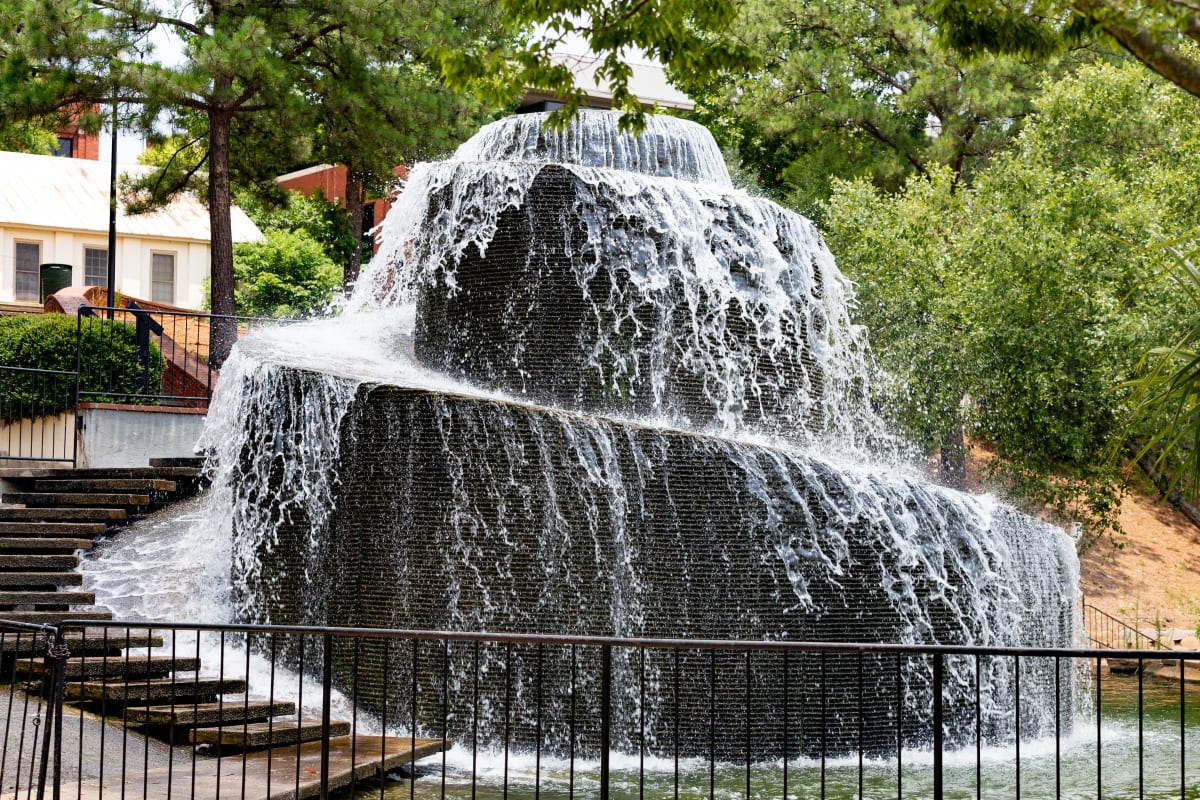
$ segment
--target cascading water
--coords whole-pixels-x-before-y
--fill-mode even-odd
[[[864,336],[848,319],[851,292],[810,221],[733,188],[707,131],[679,120],[653,119],[647,137],[620,135],[611,114],[588,112],[567,132],[546,133],[537,114],[489,125],[449,161],[418,166],[383,229],[383,246],[340,320],[266,332],[243,342],[223,372],[203,444],[216,454],[215,494],[232,513],[234,602],[243,621],[635,636],[1066,646],[1072,644],[1078,568],[1072,544],[1061,531],[991,502],[924,484],[901,468],[864,466],[870,453],[894,447],[871,409]],[[869,749],[894,748],[896,733],[915,744],[929,693],[928,665],[915,659],[902,674],[872,669],[871,696],[907,692],[916,710],[902,722],[859,704],[850,690],[833,688],[834,720],[864,715]],[[663,733],[662,708],[707,701],[703,685],[677,689],[697,694],[640,703],[632,665],[614,664],[616,705],[646,716],[652,736]],[[983,715],[997,737],[1014,714],[1011,667],[989,665]],[[973,666],[949,661],[949,708],[975,696]],[[811,693],[814,664],[796,658],[790,679]],[[1053,689],[1053,676],[1022,673],[1022,694]],[[780,750],[778,730],[757,734],[764,757]],[[705,730],[682,733],[684,746],[708,747]],[[1028,733],[1053,724],[1053,713],[1021,722]],[[817,719],[809,717],[800,743],[812,748]],[[781,675],[764,667],[753,681],[771,686]],[[561,747],[549,719],[544,746]]]

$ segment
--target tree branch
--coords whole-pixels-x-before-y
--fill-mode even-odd
[[[1074,6],[1078,13],[1098,22],[1102,28],[1136,59],[1158,74],[1191,94],[1200,97],[1200,65],[1149,31],[1138,26],[1135,20],[1121,14],[1118,7],[1102,0],[1075,0]],[[1193,23],[1189,23],[1189,36]]]
[[[153,13],[143,15],[145,20],[154,24],[168,25],[186,30],[197,36],[206,36],[205,32],[195,25],[184,20]],[[89,0],[94,6],[114,11],[121,11],[116,4],[107,0]]]

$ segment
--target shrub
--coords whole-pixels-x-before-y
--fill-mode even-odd
[[[323,251],[319,243],[310,236],[300,231],[268,230],[263,241],[236,244],[234,248],[235,300],[238,314],[253,316],[294,317],[319,313],[327,307],[341,285],[341,272]]]
[[[159,394],[165,362],[157,345],[151,341],[145,387],[138,386],[141,369],[137,351],[135,327],[122,322],[99,319],[85,319],[81,329],[75,317],[59,314],[0,317],[0,365],[30,369],[72,372],[76,371],[77,331],[83,355],[80,377],[80,391],[90,393],[88,400],[133,403],[152,403],[153,399],[146,396]],[[75,380],[67,376],[50,376],[2,371],[0,375],[0,413],[6,422],[26,416],[55,414],[75,406]]]

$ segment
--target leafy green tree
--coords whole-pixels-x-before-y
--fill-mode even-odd
[[[627,56],[635,51],[664,65],[673,75],[701,77],[748,69],[758,60],[753,50],[729,34],[741,5],[735,0],[500,0],[500,26],[516,37],[508,41],[480,41],[464,48],[448,42],[437,48],[444,80],[453,88],[472,90],[492,106],[503,106],[515,100],[525,88],[540,89],[562,99],[565,105],[552,115],[552,124],[564,125],[584,103],[587,93],[576,85],[571,69],[553,56],[565,43],[588,50],[600,59],[594,74],[611,88],[614,108],[623,109],[622,127],[640,131],[646,113],[628,87],[632,69]]]
[[[335,264],[345,264],[351,250],[358,246],[358,240],[345,209],[325,198],[319,189],[310,196],[294,191],[284,192],[280,203],[266,203],[250,191],[238,194],[238,204],[262,232],[283,231],[303,233],[319,244],[326,257]]]
[[[928,8],[939,26],[939,35],[949,46],[966,55],[982,53],[1020,53],[1042,57],[1059,52],[1065,47],[1084,38],[1097,36],[1114,42],[1147,67],[1190,94],[1200,96],[1200,21],[1194,5],[1183,0],[1161,0],[1151,3],[1131,3],[1120,0],[1042,0],[1016,5],[1000,0],[932,0]]]
[[[57,145],[57,138],[53,130],[29,124],[15,124],[6,126],[0,124],[0,150],[45,154],[52,153]]]
[[[302,231],[276,230],[268,230],[263,241],[237,243],[234,248],[235,292],[238,314],[250,316],[292,317],[318,314],[328,307],[340,283],[340,270],[324,251],[318,242]]]
[[[61,314],[7,316],[0,318],[0,365],[72,373],[76,370],[79,349],[88,354],[80,378],[80,390],[89,393],[90,400],[110,400],[125,403],[153,402],[146,396],[159,394],[165,361],[157,344],[150,341],[146,373],[142,375],[135,328],[123,322],[100,319],[88,320],[81,328],[75,317]],[[26,416],[54,414],[75,406],[75,380],[48,380],[44,377],[17,374],[7,376],[0,393],[0,419],[7,423]]]
[[[115,90],[123,102],[140,107],[140,123],[149,128],[163,111],[188,119],[176,129],[192,130],[202,151],[210,216],[212,309],[224,316],[234,312],[233,254],[230,222],[232,146],[239,121],[267,115],[282,135],[316,125],[310,114],[310,93],[347,59],[355,70],[367,75],[406,57],[406,47],[412,40],[439,41],[449,48],[475,35],[470,7],[430,3],[417,6],[392,0],[313,0],[302,7],[288,0],[264,0],[254,3],[200,3],[182,17],[152,0],[11,0],[0,23],[0,52],[4,53],[3,85],[36,85],[20,105],[31,112],[50,102],[107,99]],[[147,43],[150,33],[163,28],[183,41],[183,60],[176,65],[155,61]],[[211,360],[219,367],[237,337],[231,321],[212,325]],[[356,82],[376,92],[388,91],[389,83]],[[158,187],[167,191],[182,188],[162,181]],[[364,105],[374,100],[368,96],[359,98]]]
[[[969,61],[935,44],[936,26],[916,0],[894,0],[884,4],[836,0],[747,0],[731,31],[763,59],[760,68],[736,81],[711,83],[684,82],[700,100],[701,117],[733,116],[752,123],[733,128],[743,161],[757,173],[762,184],[801,209],[812,212],[828,196],[831,178],[869,177],[878,187],[894,192],[912,174],[926,174],[936,165],[946,165],[954,182],[966,180],[1009,142],[1030,110],[1041,83],[1055,65],[1032,66],[1013,56],[983,57]]]
[[[899,194],[887,195],[862,180],[837,185],[825,216],[830,244],[843,267],[858,282],[862,315],[879,358],[906,390],[898,394],[897,417],[932,450],[938,443],[937,432],[957,423],[995,448],[994,474],[1036,509],[1047,507],[1097,533],[1114,524],[1119,480],[1103,454],[1126,436],[1127,392],[1113,390],[1131,373],[1139,352],[1189,320],[1186,304],[1157,277],[1169,266],[1163,254],[1122,244],[1190,231],[1198,224],[1197,176],[1186,166],[1200,156],[1200,138],[1192,131],[1197,101],[1146,75],[1140,67],[1096,64],[1048,87],[1033,117],[1012,148],[979,174],[974,186],[952,191],[947,175],[913,176]]]

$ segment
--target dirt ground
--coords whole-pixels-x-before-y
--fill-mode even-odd
[[[1097,542],[1081,555],[1081,585],[1086,601],[1106,612],[1130,622],[1136,617],[1141,624],[1153,626],[1157,618],[1164,627],[1195,629],[1200,622],[1200,529],[1168,504],[1136,493],[1125,498],[1120,519],[1125,534],[1114,539],[1121,547],[1108,540]]]

